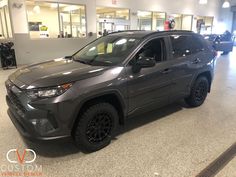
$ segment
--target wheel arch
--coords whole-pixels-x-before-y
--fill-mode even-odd
[[[100,102],[105,102],[109,103],[115,107],[118,113],[119,117],[119,124],[123,125],[126,113],[126,105],[121,95],[116,91],[108,91],[108,92],[101,94],[94,95],[87,98],[80,103],[78,107],[78,112],[76,115],[72,124],[72,132],[73,132],[81,114],[85,111],[88,107]]]
[[[212,75],[210,71],[206,71],[199,73],[195,78],[193,84],[198,78],[203,76],[207,78],[209,85],[208,93],[209,92],[211,91],[212,78],[213,80]]]

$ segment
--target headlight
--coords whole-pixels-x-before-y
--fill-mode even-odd
[[[72,85],[72,83],[69,83],[65,84],[58,86],[47,88],[34,89],[27,91],[27,95],[31,98],[35,99],[38,98],[48,98],[58,96],[62,94],[68,90]]]

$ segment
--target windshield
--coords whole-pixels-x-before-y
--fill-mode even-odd
[[[137,44],[140,40],[138,38],[115,36],[106,36],[100,38],[88,45],[84,48],[72,56],[75,61],[77,61],[88,64],[93,65],[111,66],[116,65],[124,61],[124,60],[132,50]]]

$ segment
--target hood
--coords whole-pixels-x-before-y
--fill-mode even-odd
[[[64,83],[68,83],[91,77],[98,75],[100,75],[100,74],[109,67],[99,66],[93,66],[84,64],[71,60],[64,59],[62,58],[58,58],[60,59],[55,59],[53,60],[31,65],[28,66],[18,70],[9,77],[10,80],[19,87],[23,89],[30,88],[47,87],[64,84]]]

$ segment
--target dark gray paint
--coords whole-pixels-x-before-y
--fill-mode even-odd
[[[189,95],[191,86],[193,82],[200,73],[208,72],[213,79],[214,60],[214,56],[210,48],[205,43],[205,50],[193,55],[190,55],[180,59],[174,59],[172,55],[170,40],[166,40],[167,52],[167,60],[157,64],[153,67],[141,69],[137,74],[133,72],[129,62],[135,54],[148,40],[164,36],[168,38],[169,34],[184,34],[200,36],[190,32],[170,31],[172,32],[134,32],[135,35],[140,35],[143,39],[134,51],[127,57],[123,63],[118,66],[107,67],[101,66],[90,66],[76,62],[64,59],[45,62],[37,65],[33,65],[19,70],[10,76],[6,84],[9,93],[14,86],[22,89],[14,89],[15,93],[23,106],[26,110],[24,117],[19,116],[16,112],[14,105],[7,95],[7,100],[10,110],[10,116],[23,135],[37,139],[55,139],[71,135],[72,128],[81,107],[86,101],[109,94],[114,95],[119,100],[122,107],[122,113],[124,117],[138,113],[144,110],[149,110],[169,103],[178,98],[183,98]],[[27,89],[31,88],[46,87],[58,85],[70,82],[74,82],[73,86],[66,92],[59,96],[52,98],[37,100],[30,100],[25,93]],[[56,124],[55,130],[50,132],[43,136],[38,134],[37,130],[33,130],[29,120],[34,119],[41,119],[43,118],[49,119]],[[130,33],[118,33],[113,35],[130,35]],[[198,62],[194,62],[197,58],[201,58]]]

